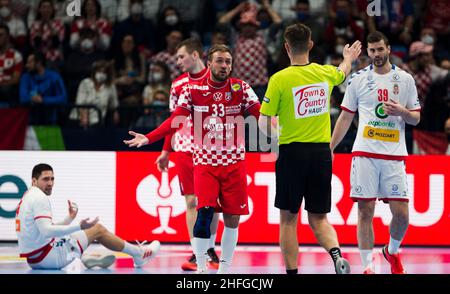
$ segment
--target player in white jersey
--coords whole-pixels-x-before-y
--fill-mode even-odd
[[[141,243],[137,246],[126,242],[110,232],[98,222],[98,216],[95,220],[83,219],[79,223],[71,224],[78,212],[77,204],[69,201],[69,215],[61,223],[53,223],[51,205],[49,199],[54,183],[53,169],[50,165],[41,163],[35,166],[32,171],[32,187],[25,193],[16,210],[16,231],[18,238],[20,257],[27,257],[27,262],[32,269],[61,269],[79,257],[87,268],[91,268],[97,266],[105,268],[111,265],[115,259],[114,255],[100,255],[96,254],[84,255],[82,254],[93,241],[97,241],[108,249],[126,253],[132,256],[136,267],[141,267],[157,254],[161,245],[157,240],[146,246]]]
[[[393,217],[390,226],[390,238],[389,245],[384,246],[382,252],[386,259],[391,265],[391,273],[396,274],[402,274],[406,273],[400,259],[398,252],[402,240],[406,232],[409,223],[408,202],[408,195],[404,160],[407,156],[407,152],[405,140],[405,123],[416,125],[420,122],[420,106],[414,79],[409,74],[389,62],[390,49],[389,42],[385,35],[380,32],[374,32],[368,35],[368,54],[372,61],[370,66],[353,74],[349,81],[341,107],[342,111],[335,126],[330,145],[332,151],[337,146],[346,133],[357,110],[359,115],[359,122],[357,135],[352,151],[353,155],[351,171],[351,196],[353,200],[358,202],[358,243],[365,274],[374,274],[373,257],[374,236],[372,222],[375,206],[375,201],[378,199],[388,203]]]

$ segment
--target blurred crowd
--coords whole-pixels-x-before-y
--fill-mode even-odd
[[[414,131],[409,131],[419,144],[431,138],[431,143],[417,148],[432,153],[438,149],[447,148],[447,137],[450,132],[449,110],[450,106],[450,54],[450,6],[448,0],[374,0],[382,4],[378,16],[368,16],[366,7],[373,1],[361,0],[261,0],[257,1],[215,0],[81,0],[81,16],[71,16],[67,11],[67,5],[74,1],[60,0],[0,0],[0,107],[13,107],[20,105],[94,105],[98,111],[74,107],[68,113],[68,119],[74,126],[91,127],[108,121],[111,125],[131,127],[137,124],[143,127],[156,127],[164,117],[160,111],[149,111],[153,107],[166,110],[168,104],[171,81],[181,73],[176,64],[176,47],[184,38],[197,37],[203,42],[205,51],[213,44],[228,44],[233,50],[233,75],[248,82],[262,100],[270,75],[290,64],[284,48],[283,29],[293,22],[302,22],[312,29],[314,45],[309,61],[338,65],[342,60],[343,46],[356,40],[364,41],[369,32],[380,30],[388,36],[391,44],[392,62],[412,74],[416,82],[422,107],[422,121]],[[332,118],[336,119],[346,86],[344,82],[332,95]],[[371,61],[363,54],[354,65],[354,71],[367,67]],[[50,111],[44,116],[46,121],[35,121],[34,123],[58,123],[56,115]],[[146,108],[138,117],[127,110]]]

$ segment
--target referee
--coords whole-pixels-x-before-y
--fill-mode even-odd
[[[342,257],[336,232],[326,218],[331,208],[331,192],[332,160],[329,144],[331,138],[330,107],[330,97],[333,87],[342,83],[351,70],[352,62],[356,60],[361,52],[361,43],[357,40],[352,46],[346,45],[343,52],[344,61],[337,67],[326,65],[321,65],[309,62],[309,51],[315,46],[311,38],[311,29],[302,24],[297,23],[287,27],[284,33],[285,46],[291,62],[290,66],[274,74],[270,79],[260,112],[259,125],[264,130],[272,129],[269,116],[278,116],[279,126],[279,156],[276,163],[276,188],[275,207],[280,208],[280,246],[284,258],[287,274],[294,274],[298,273],[298,250],[297,227],[298,214],[303,198],[308,215],[308,220],[318,242],[332,256],[336,273],[341,274],[351,273],[348,261]]]

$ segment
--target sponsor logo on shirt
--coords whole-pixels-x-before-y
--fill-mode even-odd
[[[388,116],[384,111],[383,107],[383,103],[379,103],[376,107],[375,110],[375,114],[378,118],[383,119],[387,118]]]
[[[221,92],[217,92],[213,94],[213,97],[214,101],[218,102],[219,101],[222,99],[222,94]]]
[[[296,119],[309,117],[321,115],[328,112],[328,96],[329,91],[327,83],[319,83],[315,84],[293,88],[292,91],[294,98],[294,107],[295,115]]]
[[[231,87],[234,92],[236,92],[242,89],[241,88],[241,87],[239,83],[233,83]]]
[[[193,106],[194,110],[194,111],[199,112],[208,112],[209,110],[209,106],[205,106],[195,105]]]
[[[236,114],[241,113],[241,109],[242,110],[240,105],[232,105],[230,106],[226,106],[225,109],[225,113],[226,115],[231,114]]]
[[[370,126],[377,127],[382,127],[395,128],[396,126],[394,122],[388,121],[384,121],[372,120],[368,122],[369,127]]]
[[[364,138],[389,142],[399,142],[400,134],[399,130],[393,130],[385,129],[373,128],[369,126],[365,126],[364,128],[363,135]]]
[[[264,102],[269,103],[270,101],[271,100],[267,97],[264,97],[263,100]]]

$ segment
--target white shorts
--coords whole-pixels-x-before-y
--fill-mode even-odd
[[[351,175],[350,174],[351,185],[351,191],[350,196],[354,201],[361,200],[383,200],[384,202],[393,201],[403,201],[408,202],[407,178],[404,161],[380,159],[356,156],[352,158]]]
[[[70,263],[77,258],[80,258],[83,253],[87,248],[89,244],[86,234],[83,230],[81,230],[74,233],[67,237],[61,238],[56,238],[51,244],[52,248],[44,259],[38,263],[29,263],[29,266],[34,269],[60,269],[66,266]]]

